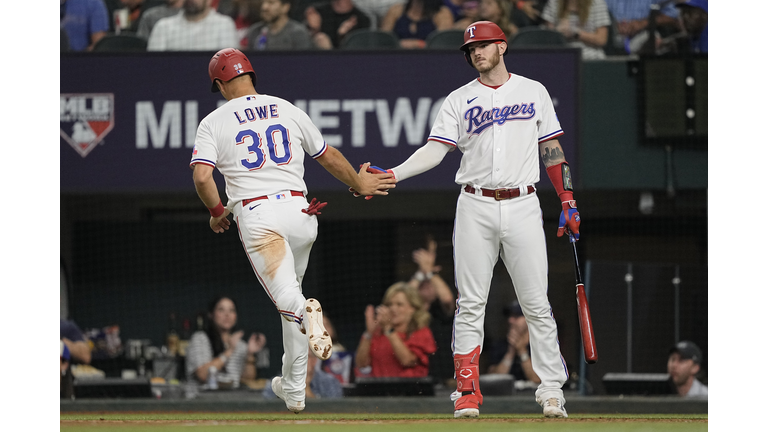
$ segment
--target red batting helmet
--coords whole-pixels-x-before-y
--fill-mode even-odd
[[[469,53],[469,44],[482,41],[502,41],[507,42],[507,38],[505,34],[498,25],[490,21],[478,21],[469,25],[464,32],[464,44],[459,48],[464,52],[466,60],[474,68]],[[504,51],[504,55],[507,55],[508,49]]]
[[[244,73],[251,73],[254,86],[256,82],[256,75],[249,60],[240,50],[232,48],[226,48],[218,51],[210,60],[208,70],[210,78],[212,82],[211,91],[218,93],[219,89],[216,83],[216,79],[226,82]]]

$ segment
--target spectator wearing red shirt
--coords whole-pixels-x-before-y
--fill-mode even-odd
[[[426,377],[429,372],[429,358],[436,350],[435,340],[429,327],[430,315],[422,306],[422,301],[417,290],[406,282],[398,282],[388,288],[380,306],[368,305],[365,311],[366,331],[362,337],[356,353],[355,363],[357,368],[362,371],[370,368],[369,377]]]

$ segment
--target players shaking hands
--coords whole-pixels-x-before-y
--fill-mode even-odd
[[[397,181],[392,170],[390,169],[386,170],[372,165],[369,162],[361,165],[359,175],[365,172],[375,175],[381,181],[388,180],[382,184],[384,188],[378,188],[374,194],[379,195],[387,195],[388,188],[394,188]],[[367,194],[351,186],[348,190],[356,197],[364,195],[366,200],[370,200],[374,196],[371,194]]]

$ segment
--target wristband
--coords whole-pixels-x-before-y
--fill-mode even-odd
[[[523,352],[519,353],[520,362],[522,363],[527,361],[531,358],[530,357],[527,352]]]
[[[415,279],[419,282],[423,282],[426,278],[426,275],[420,270],[416,272],[413,277]]]
[[[385,329],[384,334],[388,336],[394,333],[395,331],[395,329],[393,328],[388,329],[390,330],[386,330]]]
[[[365,331],[362,336],[364,340],[371,340],[371,334],[367,331]]]
[[[417,280],[418,282],[422,282],[426,281],[431,280],[435,273],[431,272],[425,273],[420,270],[414,274],[413,278]]]
[[[224,207],[220,201],[216,207],[212,208],[208,208],[209,211],[212,217],[216,218],[220,216],[224,213],[225,208]]]
[[[227,360],[228,362],[228,357],[227,355],[222,353],[218,358],[220,360],[224,363],[226,364]]]
[[[573,200],[573,188],[570,170],[569,166],[567,162],[562,162],[560,163],[546,168],[547,173],[558,195],[563,203],[567,203]]]

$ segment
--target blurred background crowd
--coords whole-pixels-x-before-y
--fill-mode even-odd
[[[355,46],[357,40],[375,38],[382,47],[410,49],[442,47],[440,39],[454,42],[461,39],[465,27],[474,21],[487,20],[496,23],[504,30],[512,44],[535,40],[548,40],[582,49],[584,59],[603,59],[607,56],[635,54],[645,51],[706,53],[708,49],[707,1],[601,0],[328,0],[321,1],[302,0],[61,0],[62,50],[83,51],[117,49],[118,44],[151,51],[217,50],[226,47],[237,47],[245,51],[270,50],[329,50]],[[538,34],[530,34],[530,30],[549,30]],[[119,40],[108,41],[114,35],[123,35]]]

